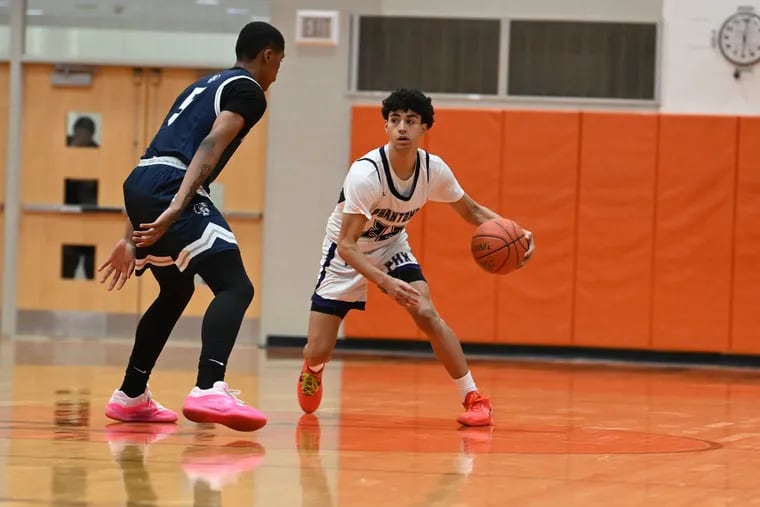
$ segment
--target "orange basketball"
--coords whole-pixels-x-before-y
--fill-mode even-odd
[[[489,220],[478,227],[472,237],[471,242],[471,252],[477,264],[486,271],[493,274],[506,274],[517,269],[521,264],[529,247],[529,241],[521,227],[515,222],[509,219],[503,218]]]

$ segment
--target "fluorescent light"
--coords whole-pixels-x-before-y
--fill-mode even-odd
[[[44,14],[44,10],[42,9],[27,9],[26,14],[28,16],[39,16]]]
[[[217,0],[196,0],[196,3],[199,5],[207,5],[214,6],[218,5],[219,1]]]
[[[227,9],[227,13],[231,15],[243,15],[248,14],[249,10],[246,8],[240,8],[230,7],[228,8]]]

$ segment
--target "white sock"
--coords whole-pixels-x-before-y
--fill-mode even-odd
[[[323,368],[324,367],[324,363],[320,363],[320,364],[313,366],[308,366],[308,367],[312,372],[316,373],[320,372]]]
[[[454,379],[455,383],[459,389],[462,401],[464,401],[468,393],[477,390],[477,388],[470,371],[469,371],[462,377],[458,379]]]

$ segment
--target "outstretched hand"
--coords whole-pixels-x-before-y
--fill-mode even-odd
[[[169,207],[153,222],[140,224],[140,230],[135,230],[132,235],[132,240],[137,247],[147,247],[152,245],[157,242],[177,219],[181,213],[176,208]]]
[[[132,242],[122,238],[115,246],[108,260],[97,269],[99,273],[105,271],[99,283],[105,283],[110,277],[111,279],[108,285],[108,290],[111,291],[115,286],[118,291],[123,287],[125,283],[133,274],[135,267],[135,246]]]

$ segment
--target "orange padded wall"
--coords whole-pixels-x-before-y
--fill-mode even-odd
[[[760,118],[742,118],[739,125],[737,178],[734,245],[733,301],[732,336],[730,347],[731,352],[748,353],[760,353],[760,162]]]
[[[586,346],[619,347],[644,349],[650,346],[651,284],[652,274],[653,236],[658,116],[653,114],[628,114],[584,113],[582,118],[581,163],[579,194],[574,344]]]
[[[729,342],[729,313],[732,255],[737,118],[722,117],[661,115],[658,160],[653,297],[653,348],[665,350],[694,350],[727,351]]]
[[[434,304],[443,318],[463,341],[488,342],[496,340],[496,278],[481,270],[471,258],[469,241],[476,227],[465,222],[449,204],[428,202],[424,219],[424,249],[428,253],[422,269],[430,285]],[[442,109],[436,112],[436,123],[427,136],[431,152],[440,156],[449,165],[465,191],[476,201],[493,210],[499,210],[501,153],[499,140],[502,134],[502,111]]]
[[[497,278],[498,288],[497,334],[500,341],[533,344],[571,345],[571,324],[573,307],[578,166],[578,155],[580,135],[580,113],[570,112],[505,111],[502,141],[502,170],[500,211],[503,216],[510,217],[535,234],[537,248],[536,255],[530,262],[530,269]]]

